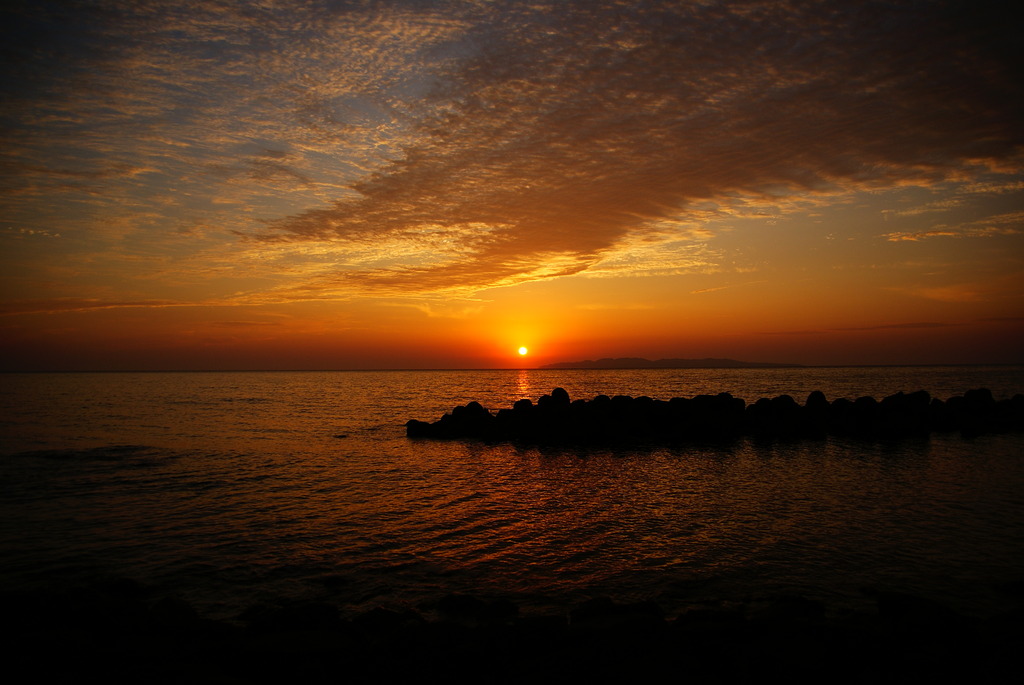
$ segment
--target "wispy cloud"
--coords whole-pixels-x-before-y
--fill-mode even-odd
[[[3,228],[3,233],[9,236],[24,238],[61,238],[59,233],[44,229],[23,227],[17,228],[10,226]]]
[[[1006,164],[1024,142],[1009,95],[1020,90],[998,52],[1010,44],[990,43],[991,34],[1010,40],[980,12],[962,15],[958,5],[937,5],[925,16],[899,5],[753,3],[741,7],[713,4],[655,5],[610,3],[542,3],[510,10],[513,20],[489,14],[464,29],[468,55],[447,65],[441,85],[429,94],[428,106],[412,112],[411,136],[398,158],[352,186],[359,196],[276,221],[260,240],[334,240],[355,243],[406,234],[425,224],[452,227],[471,248],[459,260],[375,269],[342,275],[370,288],[484,287],[593,270],[654,224],[684,216],[693,204],[711,199],[727,207],[736,195],[770,206],[797,193],[824,194],[897,184],[929,184],[951,179],[983,159]],[[502,226],[484,239],[466,226]]]
[[[704,288],[691,291],[691,294],[702,294],[736,288],[739,287],[743,287],[763,283],[766,281],[760,280],[755,281],[751,281],[740,283],[734,283],[716,287]]]
[[[180,306],[187,306],[189,303],[166,300],[147,300],[129,301],[107,300],[95,298],[51,298],[53,299],[10,300],[0,304],[0,315],[35,313],[48,313],[105,309],[136,308],[158,308]]]
[[[1021,126],[1022,81],[1014,70],[1015,28],[999,13],[968,3],[819,2],[677,3],[608,0],[517,2],[507,0],[256,3],[188,0],[142,3],[115,0],[104,5],[26,5],[12,15],[4,119],[8,131],[0,157],[0,193],[7,220],[122,253],[179,255],[192,245],[196,277],[244,263],[267,282],[241,300],[342,298],[350,294],[471,296],[476,290],[573,275],[597,277],[706,273],[723,268],[713,238],[725,221],[756,217],[772,221],[788,208],[856,190],[945,183],[990,193],[1019,192],[1019,180],[978,180],[978,172],[1020,173],[1024,130]],[[1017,231],[1020,223],[996,218],[989,223],[887,234],[893,242]]]
[[[883,331],[892,330],[906,330],[929,329],[953,327],[961,325],[957,323],[931,322],[911,322],[855,327],[843,327],[820,329],[777,331],[763,331],[761,335],[784,336],[812,336],[833,333]]]
[[[948,237],[957,238],[981,238],[1005,235],[1015,235],[1024,233],[1024,211],[1018,211],[998,215],[960,225],[939,227],[932,230],[911,233],[907,232],[896,232],[884,234],[883,237],[892,242],[911,241],[919,241],[934,238]]]
[[[281,326],[281,321],[251,320],[233,320],[231,321],[221,321],[213,323],[215,326],[229,328],[245,328],[273,326]]]
[[[910,323],[905,323],[889,324],[861,327],[849,327],[830,329],[837,331],[865,331],[903,329],[918,329],[941,328],[951,326],[956,324],[937,322],[914,322]]]

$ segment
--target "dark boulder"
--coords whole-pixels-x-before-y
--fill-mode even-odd
[[[750,405],[726,392],[662,401],[645,396],[599,395],[591,400],[572,400],[563,388],[555,388],[550,395],[543,395],[536,404],[526,398],[516,401],[511,409],[500,409],[495,416],[477,401],[458,407],[431,424],[413,419],[405,423],[408,437],[590,443],[680,442],[709,439],[732,439],[744,435],[760,438],[823,438],[826,434],[884,438],[927,435],[931,431],[960,431],[966,436],[999,431],[1024,430],[1024,395],[997,402],[988,389],[977,389],[941,402],[922,390],[909,393],[899,392],[879,400],[866,395],[853,401],[841,397],[830,403],[821,391],[811,392],[802,406],[790,395],[762,398]]]

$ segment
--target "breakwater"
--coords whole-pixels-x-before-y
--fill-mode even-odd
[[[997,401],[988,389],[975,389],[942,401],[925,391],[901,392],[879,399],[867,396],[852,400],[840,398],[829,401],[821,391],[811,392],[802,405],[789,395],[763,398],[751,403],[727,393],[661,400],[646,397],[599,395],[590,400],[572,399],[564,389],[557,388],[537,400],[523,399],[494,413],[475,401],[457,407],[432,423],[413,419],[406,423],[407,436],[415,438],[458,439],[468,438],[495,441],[566,442],[680,442],[694,439],[752,437],[808,438],[841,435],[885,438],[959,431],[966,436],[1024,430],[1024,394]]]
[[[181,598],[159,596],[150,589],[120,578],[99,584],[45,593],[3,595],[6,617],[19,630],[8,637],[8,668],[47,682],[100,681],[110,683],[230,683],[447,682],[537,683],[594,682],[599,680],[656,681],[682,667],[695,682],[781,680],[790,683],[900,683],[910,681],[997,681],[1018,665],[1019,613],[1008,612],[985,620],[961,615],[941,604],[906,593],[871,590],[877,609],[871,613],[834,614],[823,603],[796,595],[728,601],[702,599],[673,619],[652,601],[620,604],[606,597],[596,596],[564,614],[520,615],[518,606],[507,600],[448,594],[432,605],[433,620],[411,608],[401,611],[376,608],[346,620],[329,604],[313,603],[252,607],[232,623],[204,618]]]

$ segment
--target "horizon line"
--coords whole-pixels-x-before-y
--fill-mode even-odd
[[[911,368],[1003,366],[1024,366],[1024,361],[1012,362],[943,362],[939,363],[831,364],[782,364],[774,366],[735,367],[731,366],[685,367],[619,367],[611,368],[577,367],[552,368],[548,367],[385,367],[363,368],[253,368],[231,369],[201,368],[159,369],[0,369],[0,374],[67,373],[285,373],[384,372],[437,371],[547,371],[555,372],[570,371],[663,371],[670,370],[703,371],[711,370],[750,371],[787,371],[797,369],[862,368]]]

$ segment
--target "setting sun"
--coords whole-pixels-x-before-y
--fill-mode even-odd
[[[523,346],[518,348],[518,354],[522,356],[523,356],[527,355],[528,351],[527,347]]]

